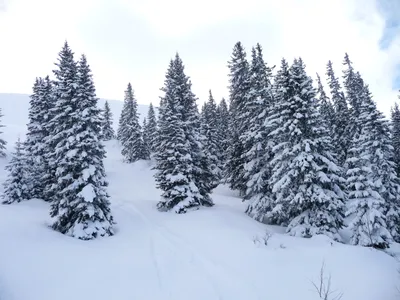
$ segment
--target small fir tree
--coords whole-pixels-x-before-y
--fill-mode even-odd
[[[127,89],[125,93],[125,103],[121,117],[120,133],[119,131],[122,148],[121,152],[125,162],[132,163],[138,160],[148,158],[147,152],[144,145],[142,134],[142,129],[139,123],[139,118],[137,108],[137,104],[131,84],[129,83]]]
[[[102,121],[102,136],[103,140],[108,141],[114,139],[115,135],[115,134],[112,124],[113,126],[113,117],[108,101],[105,101],[105,105],[103,110]]]
[[[31,198],[29,194],[29,185],[27,167],[28,169],[26,158],[23,147],[23,142],[22,144],[19,138],[18,139],[15,146],[15,150],[9,163],[5,168],[8,174],[7,180],[3,183],[4,191],[2,196],[3,204],[9,204],[23,201],[28,200]]]

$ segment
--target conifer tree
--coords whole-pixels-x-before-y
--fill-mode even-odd
[[[197,107],[195,94],[191,90],[191,85],[190,78],[185,74],[183,62],[182,61],[178,54],[177,54],[174,61],[174,65],[176,77],[176,83],[179,90],[183,91],[177,94],[182,98],[182,118],[186,133],[191,149],[191,156],[194,167],[194,176],[196,184],[202,197],[201,200],[201,205],[206,206],[210,206],[214,205],[212,199],[210,198],[210,194],[214,186],[214,178],[208,158],[203,150],[203,146],[204,136],[202,136],[200,131],[201,125],[200,114]]]
[[[225,99],[223,97],[217,107],[217,113],[218,131],[218,135],[220,138],[219,147],[221,150],[220,157],[221,161],[220,165],[221,165],[222,172],[221,176],[223,177],[225,173],[225,168],[227,161],[227,150],[229,147],[230,128],[229,125],[230,121],[229,120],[229,113],[228,106]]]
[[[248,193],[251,193],[249,204],[245,212],[257,221],[277,224],[284,223],[285,217],[280,218],[275,214],[272,218],[272,211],[274,208],[274,196],[272,192],[272,186],[269,181],[272,174],[272,160],[274,157],[274,145],[280,141],[277,138],[273,139],[270,135],[276,127],[276,122],[280,117],[280,103],[286,101],[284,92],[288,88],[289,72],[289,66],[285,59],[281,59],[281,67],[276,74],[274,83],[271,88],[272,96],[270,105],[264,105],[264,112],[258,116],[266,118],[261,128],[260,126],[261,133],[258,137],[263,143],[264,149],[261,154],[258,150],[261,157],[258,161],[255,170],[259,169],[259,172],[254,172],[253,180],[248,183],[249,189]]]
[[[15,150],[9,163],[5,168],[8,172],[8,176],[6,180],[3,184],[4,190],[2,197],[3,201],[2,204],[9,204],[23,201],[31,199],[28,188],[29,183],[26,158],[23,147],[23,142],[22,144],[19,138],[18,139],[15,146]]]
[[[208,163],[211,169],[212,174],[213,178],[211,184],[214,189],[219,183],[222,177],[221,160],[220,153],[223,151],[220,148],[220,140],[217,121],[217,106],[210,90],[209,93],[209,97],[208,101],[204,104],[202,112],[201,134],[204,136],[203,146],[203,150],[206,158],[208,159]]]
[[[56,95],[54,111],[54,116],[51,120],[53,127],[49,140],[54,147],[53,153],[50,157],[49,164],[54,170],[54,183],[51,187],[51,193],[53,197],[50,214],[53,219],[52,229],[79,239],[87,240],[102,236],[113,235],[113,218],[110,211],[109,197],[106,190],[107,184],[103,161],[105,154],[105,150],[100,140],[101,134],[101,122],[100,111],[97,107],[97,99],[90,69],[83,55],[78,66],[74,60],[73,53],[66,42],[59,56],[58,70],[53,71],[56,75]]]
[[[250,82],[251,86],[249,93],[249,97],[245,105],[245,109],[248,114],[248,121],[249,125],[246,131],[242,134],[241,139],[245,150],[243,156],[245,164],[244,178],[247,188],[243,198],[249,200],[254,197],[257,199],[264,193],[266,176],[265,178],[266,167],[267,136],[266,129],[264,125],[265,119],[269,116],[273,102],[272,86],[271,82],[272,76],[272,70],[266,64],[263,58],[261,46],[258,43],[256,47],[252,49],[252,61],[250,70],[251,72]]]
[[[127,89],[125,93],[125,103],[121,114],[120,125],[120,139],[122,147],[121,152],[126,162],[131,163],[141,159],[147,159],[148,157],[147,152],[144,145],[142,134],[142,129],[139,123],[139,118],[137,108],[138,107],[131,84],[129,83]]]
[[[231,130],[230,145],[228,151],[228,156],[226,168],[225,167],[227,181],[228,181],[231,188],[238,190],[243,195],[246,190],[246,183],[243,178],[244,172],[244,162],[243,158],[244,150],[244,146],[239,137],[245,132],[248,125],[247,118],[247,113],[245,109],[246,103],[249,96],[250,84],[250,73],[249,66],[244,48],[240,42],[237,42],[234,47],[232,55],[228,65],[230,70],[229,76],[230,80],[229,93],[230,91],[230,126]]]
[[[394,150],[393,156],[393,160],[395,165],[395,169],[398,177],[400,177],[400,109],[397,103],[395,103],[395,104],[391,111],[392,133],[392,145]]]
[[[29,187],[29,193],[31,198],[45,199],[44,191],[46,186],[46,171],[48,167],[48,163],[46,159],[46,154],[53,150],[47,149],[46,140],[49,136],[47,125],[51,118],[51,111],[54,106],[52,90],[52,83],[48,76],[44,79],[40,78],[36,79],[33,89],[33,93],[30,98],[29,118],[29,122],[27,125],[27,133],[24,145],[26,156],[27,166],[30,180]]]
[[[326,94],[319,75],[317,73],[317,83],[318,87],[317,90],[319,106],[319,109],[322,119],[325,123],[327,128],[332,135],[334,133],[335,119],[335,113],[334,108],[330,100]]]
[[[210,184],[209,170],[202,153],[201,137],[199,131],[200,124],[194,95],[191,91],[190,79],[185,75],[182,61],[177,54],[175,59],[170,62],[166,75],[165,83],[162,89],[165,95],[161,98],[159,112],[158,144],[156,155],[156,168],[157,172],[155,176],[158,188],[162,190],[162,199],[158,204],[158,210],[173,210],[177,213],[184,213],[188,210],[202,205],[209,206],[213,205],[209,193],[211,189]]]
[[[143,128],[143,134],[146,135],[148,146],[150,153],[153,154],[156,152],[157,142],[157,132],[158,130],[157,125],[157,121],[154,108],[152,104],[153,103],[150,103],[146,122],[147,122],[146,127]]]
[[[308,237],[318,234],[324,234],[336,240],[341,240],[338,231],[343,225],[342,215],[344,206],[344,196],[341,189],[344,180],[339,175],[340,169],[335,162],[335,156],[331,148],[331,140],[328,131],[324,126],[315,101],[316,92],[312,85],[312,79],[306,74],[304,65],[301,59],[296,59],[287,73],[288,77],[280,83],[278,101],[274,110],[276,114],[271,117],[267,126],[273,127],[270,137],[274,139],[276,154],[272,161],[273,170],[270,182],[275,201],[271,216],[275,222],[288,225],[287,231],[290,235]]]
[[[345,97],[341,89],[339,81],[334,73],[333,68],[331,61],[329,61],[327,67],[327,72],[328,82],[330,89],[331,93],[331,97],[335,112],[335,116],[333,124],[333,136],[332,141],[334,144],[334,149],[338,156],[338,162],[339,166],[344,167],[345,162],[347,157],[347,152],[350,146],[351,139],[350,128],[350,115]]]
[[[113,122],[113,117],[108,101],[105,101],[105,105],[103,110],[102,121],[102,136],[103,140],[108,141],[114,138],[115,134],[114,130],[112,126]]]
[[[0,138],[0,158],[2,158],[6,157],[6,151],[5,153],[6,147],[7,142],[4,139]],[[0,120],[3,116],[2,111],[0,107]],[[2,128],[6,126],[2,124],[1,125],[0,123],[0,128]],[[0,135],[1,134],[4,132],[0,131]]]
[[[399,239],[399,180],[396,174],[393,160],[393,150],[390,138],[390,128],[382,113],[377,110],[376,105],[372,99],[367,86],[363,86],[362,95],[357,95],[360,105],[358,109],[358,123],[361,128],[360,133],[354,136],[348,158],[347,187],[349,198],[349,209],[347,213],[353,217],[350,227],[352,234],[350,244],[382,248],[386,248],[393,238]]]
[[[150,143],[149,138],[150,140],[148,126],[146,117],[144,118],[142,126],[142,135],[144,152],[145,154],[143,155],[147,158],[145,159],[150,159]]]

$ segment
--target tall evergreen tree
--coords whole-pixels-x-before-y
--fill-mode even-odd
[[[148,159],[147,152],[144,145],[142,134],[142,129],[139,123],[139,118],[137,108],[138,107],[131,84],[129,83],[127,89],[125,93],[125,103],[121,114],[120,125],[119,138],[121,142],[122,148],[121,152],[126,162],[131,163],[141,159]]]
[[[399,207],[399,180],[395,172],[395,166],[393,162],[393,150],[390,138],[390,128],[382,113],[377,110],[376,105],[372,99],[367,86],[363,86],[362,95],[356,95],[360,101],[358,122],[361,126],[361,133],[354,136],[348,159],[347,186],[349,197],[349,209],[348,214],[354,217],[349,227],[352,231],[350,244],[382,248],[386,248],[394,236],[398,241]]]
[[[331,61],[329,61],[327,67],[327,72],[328,82],[330,89],[331,93],[331,97],[335,112],[335,116],[333,124],[333,135],[332,141],[334,144],[334,149],[338,156],[338,163],[342,168],[344,165],[347,157],[347,153],[350,146],[351,139],[350,126],[350,115],[345,97],[343,93],[338,79],[334,74],[333,67]]]
[[[103,163],[105,155],[105,150],[100,140],[101,132],[101,123],[100,112],[97,106],[97,99],[90,69],[83,55],[78,66],[74,60],[73,53],[66,42],[59,56],[58,69],[54,72],[56,76],[56,100],[54,109],[53,129],[49,140],[54,147],[53,153],[50,157],[49,164],[54,169],[55,180],[51,188],[53,197],[50,214],[53,220],[52,228],[64,234],[85,240],[91,239],[101,236],[113,235],[113,218],[110,211],[109,197],[106,190],[107,185]]]
[[[317,83],[318,87],[317,90],[319,106],[319,109],[322,119],[325,123],[327,128],[332,135],[334,133],[335,123],[335,111],[333,106],[329,98],[326,94],[319,75],[317,73]]]
[[[184,67],[181,59],[176,55],[175,59],[171,61],[168,69],[166,75],[165,83],[162,89],[165,95],[161,98],[159,111],[158,146],[156,154],[156,168],[157,172],[155,176],[158,188],[162,190],[162,199],[158,204],[159,210],[169,210],[173,209],[176,213],[184,213],[188,210],[202,205],[209,206],[213,205],[209,195],[210,183],[209,178],[205,176],[209,174],[209,169],[204,169],[204,157],[202,153],[201,137],[198,131],[200,123],[195,101],[196,99],[194,95],[191,91],[191,85],[189,79],[184,72]]]
[[[230,146],[228,150],[228,158],[226,168],[226,176],[231,188],[238,190],[243,195],[246,190],[246,183],[243,178],[244,172],[244,161],[243,157],[244,151],[244,147],[239,137],[246,131],[248,124],[247,120],[248,114],[245,109],[247,100],[249,96],[250,84],[250,70],[248,62],[246,58],[246,53],[244,48],[240,42],[235,44],[231,58],[228,65],[230,72],[229,76],[230,80],[230,85],[229,89],[230,95],[230,127],[232,131],[230,139]]]
[[[335,164],[335,156],[332,150],[329,133],[324,126],[316,104],[316,92],[312,85],[312,79],[306,74],[304,65],[301,59],[295,60],[288,73],[288,78],[281,83],[279,101],[274,109],[276,113],[269,121],[267,125],[274,128],[270,135],[275,141],[275,156],[272,161],[273,170],[270,181],[275,202],[271,215],[272,219],[281,224],[288,224],[287,232],[292,235],[305,237],[309,237],[318,234],[324,234],[340,241],[338,231],[342,226],[343,222],[342,215],[344,206],[342,189],[343,181],[339,174],[341,169]]]
[[[115,134],[114,130],[112,126],[113,122],[113,117],[108,101],[105,101],[105,104],[102,117],[102,136],[103,140],[108,141],[114,138]]]
[[[158,132],[157,124],[157,120],[154,108],[152,104],[153,103],[150,103],[146,122],[147,122],[146,127],[143,128],[143,133],[147,140],[149,150],[152,155],[156,152],[157,144],[157,136]]]
[[[27,125],[27,133],[24,145],[26,154],[27,166],[30,180],[29,189],[29,193],[31,198],[45,199],[44,191],[46,186],[46,171],[48,167],[48,163],[46,159],[46,154],[53,150],[47,148],[46,140],[49,136],[47,125],[51,118],[51,111],[54,105],[52,90],[52,83],[47,75],[46,79],[38,78],[36,80],[33,89],[33,93],[30,98],[29,118],[29,122]]]
[[[254,168],[260,172],[254,172],[252,181],[248,183],[249,189],[248,193],[251,194],[249,204],[246,210],[247,214],[260,222],[275,223],[284,222],[275,215],[272,219],[272,211],[274,208],[274,196],[272,192],[272,186],[269,181],[272,174],[272,161],[275,152],[274,147],[279,140],[273,139],[270,135],[276,126],[275,123],[280,118],[279,114],[281,113],[279,103],[286,101],[284,92],[288,88],[289,72],[289,66],[285,59],[281,59],[281,67],[276,74],[274,83],[271,87],[272,96],[268,106],[267,103],[263,106],[264,112],[259,115],[260,118],[266,117],[260,129],[260,134],[258,134],[257,139],[262,141],[263,149],[262,153],[258,148],[257,151],[259,158]]]
[[[227,154],[227,150],[229,147],[229,142],[230,130],[229,123],[230,125],[229,117],[229,113],[228,106],[225,99],[223,97],[217,107],[218,134],[220,141],[219,146],[221,150],[220,157],[221,161],[222,177],[225,173],[225,168],[227,161],[228,156]]]
[[[272,83],[271,85],[272,71],[266,64],[263,58],[261,46],[258,43],[256,47],[252,49],[252,61],[250,70],[251,72],[250,82],[251,86],[249,93],[249,97],[244,107],[248,113],[248,119],[249,125],[246,131],[242,134],[241,139],[244,146],[244,152],[243,157],[245,165],[244,167],[245,171],[243,177],[246,182],[247,189],[244,195],[244,199],[251,199],[254,195],[257,200],[264,192],[266,176],[265,178],[266,159],[267,143],[266,129],[264,125],[265,118],[269,116],[273,102]]]
[[[221,179],[222,175],[221,156],[220,141],[221,139],[219,135],[217,119],[217,106],[210,90],[209,93],[209,97],[208,101],[204,104],[202,112],[201,132],[204,137],[203,145],[204,144],[203,150],[206,157],[210,166],[213,177],[212,182],[212,187],[215,188],[219,183]]]
[[[31,199],[29,192],[29,175],[27,171],[28,168],[24,151],[23,146],[19,138],[16,143],[15,150],[9,163],[5,168],[8,172],[7,180],[3,183],[4,191],[2,196],[3,204],[9,204],[23,201]]]
[[[398,177],[400,177],[400,109],[397,103],[395,103],[395,104],[391,111],[392,131],[392,144],[394,151],[393,156],[393,160],[395,165],[395,169]]]

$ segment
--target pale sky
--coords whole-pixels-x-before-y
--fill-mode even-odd
[[[297,56],[302,56],[309,74],[314,77],[317,71],[324,79],[327,60],[333,61],[337,77],[342,75],[342,63],[344,52],[348,52],[355,68],[361,72],[381,110],[387,114],[399,95],[400,79],[400,0],[204,0],[200,1],[176,0],[0,0],[0,93],[30,93],[35,77],[50,74],[63,43],[67,39],[78,60],[80,54],[85,53],[92,68],[98,97],[112,99],[122,99],[128,82],[132,83],[139,103],[158,105],[160,92],[170,59],[179,51],[193,84],[193,90],[199,98],[199,102],[206,100],[210,88],[218,102],[223,97],[228,97],[228,73],[227,62],[230,58],[233,46],[239,40],[243,43],[249,56],[251,48],[258,42],[263,46],[266,63],[279,66],[282,56],[290,62]]]

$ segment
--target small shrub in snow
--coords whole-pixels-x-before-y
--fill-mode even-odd
[[[325,265],[323,264],[320,270],[320,274],[317,282],[312,282],[312,284],[320,299],[323,300],[338,300],[342,299],[343,295],[343,293],[333,290],[332,291],[331,280],[331,275],[327,276],[325,274]]]

